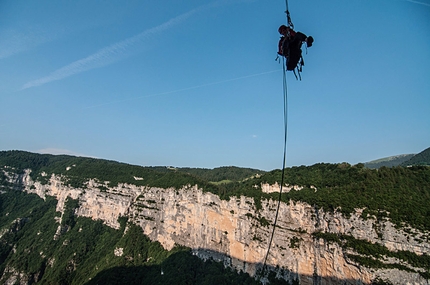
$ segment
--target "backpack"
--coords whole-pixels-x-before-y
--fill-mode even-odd
[[[303,61],[301,46],[302,48],[302,43],[306,40],[307,47],[312,46],[313,42],[313,37],[308,37],[304,34],[300,32],[296,32],[293,38],[289,40],[286,37],[282,36],[278,44],[278,54],[284,56],[287,60],[286,67],[288,71],[293,71],[297,79],[300,78],[301,80],[300,72],[302,72],[302,66],[304,66],[304,59]],[[297,68],[297,74],[295,73]]]

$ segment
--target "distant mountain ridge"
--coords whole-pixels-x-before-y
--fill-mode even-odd
[[[430,147],[412,157],[411,159],[401,164],[401,166],[406,166],[421,165],[425,165],[430,166]]]
[[[173,171],[177,172],[184,173],[203,179],[210,182],[218,183],[235,182],[239,182],[252,177],[255,175],[261,175],[267,172],[266,171],[255,169],[249,168],[245,168],[233,166],[224,166],[211,169],[201,168],[177,167],[173,167],[158,166],[154,167],[146,167],[159,172],[169,172]]]
[[[365,167],[373,169],[376,169],[384,166],[387,167],[403,166],[405,167],[409,166],[430,165],[430,147],[417,154],[405,154],[392,156],[379,159],[371,161],[364,163]]]
[[[391,167],[398,166],[405,162],[410,160],[411,158],[415,156],[415,154],[401,154],[403,155],[399,155],[387,157],[379,159],[364,163],[365,167],[373,169],[379,168],[383,166],[387,167]]]

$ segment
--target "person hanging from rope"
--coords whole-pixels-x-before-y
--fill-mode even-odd
[[[304,63],[302,56],[302,52],[301,48],[303,43],[306,43],[306,47],[311,47],[314,40],[312,36],[307,37],[304,33],[294,31],[292,28],[285,25],[281,25],[278,30],[281,35],[278,45],[278,54],[285,57],[287,60],[287,70],[294,70],[299,65],[298,71],[301,72],[301,67]]]

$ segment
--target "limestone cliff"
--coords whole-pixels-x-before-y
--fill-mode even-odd
[[[258,210],[252,198],[244,197],[222,200],[216,195],[202,191],[197,185],[190,185],[181,189],[167,189],[120,184],[115,187],[107,187],[108,184],[92,180],[88,181],[85,188],[72,188],[64,184],[62,177],[53,175],[49,178],[49,183],[44,185],[31,179],[29,170],[19,177],[9,174],[10,181],[21,182],[27,192],[35,193],[44,199],[46,195],[57,197],[57,210],[61,212],[68,197],[79,200],[78,215],[100,220],[114,228],[119,228],[118,217],[127,216],[129,220],[141,226],[147,236],[154,241],[158,241],[167,249],[171,249],[176,243],[192,248],[194,253],[202,258],[211,258],[222,261],[226,265],[255,275],[262,266],[272,229],[271,225],[276,213],[277,201],[269,200],[262,201],[262,208]],[[358,239],[380,244],[392,251],[404,250],[413,252],[419,255],[430,254],[430,243],[423,242],[428,234],[411,229],[407,231],[395,228],[389,221],[378,222],[373,219],[362,220],[360,209],[347,218],[336,212],[332,213],[323,211],[305,203],[297,202],[281,203],[272,246],[267,262],[271,269],[288,281],[299,280],[301,284],[369,284],[376,278],[387,280],[394,284],[430,284],[418,274],[422,269],[403,264],[412,270],[386,269],[371,269],[363,266],[348,258],[348,251],[338,244],[314,236],[316,232],[346,234]],[[262,187],[273,191],[276,185]],[[391,258],[388,263],[403,263]],[[292,187],[296,192],[301,189]]]

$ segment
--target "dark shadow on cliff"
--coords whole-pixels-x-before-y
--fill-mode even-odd
[[[245,273],[239,273],[229,268],[224,268],[223,263],[210,260],[205,262],[188,251],[183,251],[173,254],[160,265],[136,266],[126,266],[116,267],[103,271],[96,275],[93,279],[86,283],[87,285],[104,284],[152,284],[150,285],[163,284],[175,285],[188,284],[219,285],[226,284],[259,284],[256,280]]]
[[[188,251],[182,251],[173,254],[161,264],[142,266],[123,266],[111,268],[98,273],[95,277],[88,281],[85,285],[107,284],[111,285],[116,284],[126,284],[130,285],[139,284],[162,285],[234,285],[243,284],[256,285],[262,283],[243,271],[238,272],[228,267],[224,267],[224,263],[209,259],[205,261]],[[287,285],[310,284],[316,285],[329,284],[340,284],[344,285],[355,284],[365,284],[360,280],[348,280],[333,278],[327,279],[323,279],[319,276],[300,276],[296,273],[287,270],[269,266],[270,273],[268,279],[271,285]],[[290,280],[279,279],[280,275],[285,277]],[[221,253],[214,252],[215,256]],[[261,268],[262,264],[256,265]],[[390,284],[388,283],[377,283],[380,284]]]

